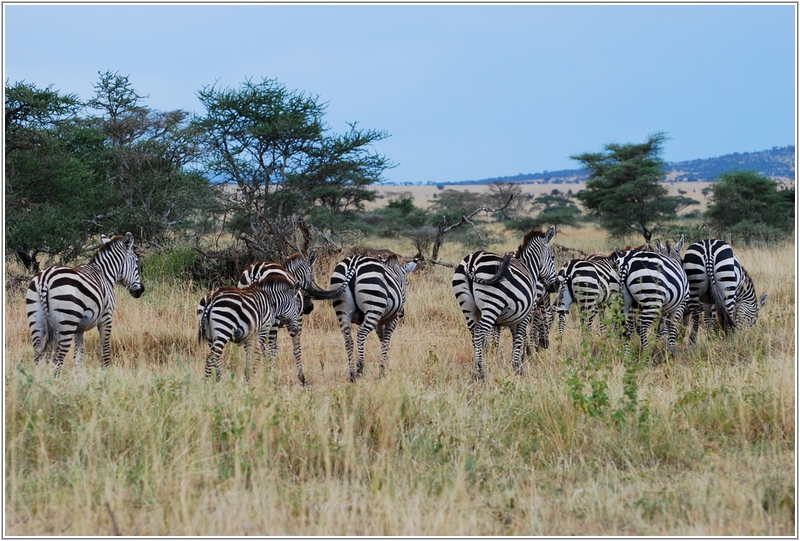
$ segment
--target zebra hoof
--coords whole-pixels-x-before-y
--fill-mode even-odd
[[[310,382],[308,382],[303,373],[298,374],[298,376],[300,383],[304,386],[310,386]]]

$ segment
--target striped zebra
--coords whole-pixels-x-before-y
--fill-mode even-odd
[[[735,295],[735,304],[736,314],[735,319],[737,328],[741,328],[754,325],[756,323],[760,309],[764,306],[768,298],[768,294],[764,293],[759,297],[757,296],[754,284],[750,276],[744,268],[742,268],[743,273],[742,280],[737,288]]]
[[[739,325],[740,320],[745,325],[757,318],[758,310],[766,300],[766,295],[757,301],[751,278],[747,277],[749,284],[743,284],[746,272],[734,254],[730,245],[719,239],[706,239],[692,244],[688,247],[683,259],[683,267],[688,277],[690,294],[687,309],[692,322],[690,340],[693,344],[696,340],[702,312],[709,332],[713,330],[716,320],[725,334],[732,333]],[[741,310],[738,307],[737,296],[743,300]]]
[[[416,268],[417,258],[405,265],[401,265],[396,254],[379,255],[375,257],[353,255],[347,257],[337,264],[330,279],[331,290],[339,292],[332,304],[343,336],[348,357],[349,378],[352,383],[363,373],[365,359],[364,346],[367,335],[374,329],[381,341],[381,351],[380,374],[384,374],[389,361],[389,353],[391,336],[404,312],[404,306],[407,294],[407,274]],[[357,363],[354,354],[351,327],[353,323],[359,326],[356,337]]]
[[[537,282],[541,283],[546,291],[552,291],[556,282],[554,256],[549,244],[555,235],[555,227],[551,226],[545,233],[535,230],[528,233],[524,238],[516,253],[503,256],[481,250],[468,254],[456,267],[452,281],[452,290],[461,309],[472,337],[478,378],[484,378],[483,357],[487,336],[494,325],[510,327],[513,338],[513,365],[518,374],[522,374],[522,353],[527,331],[540,292]]]
[[[625,351],[629,353],[630,336],[633,332],[636,316],[638,312],[638,332],[644,349],[648,347],[647,334],[655,319],[660,317],[668,336],[668,350],[674,354],[677,335],[677,323],[682,319],[689,294],[689,283],[682,266],[680,251],[685,241],[682,235],[675,247],[663,246],[656,238],[656,251],[649,251],[645,249],[632,249],[626,252],[615,250],[618,257],[617,266],[620,288],[623,297],[625,318]]]
[[[324,300],[331,300],[337,296],[339,292],[322,290],[315,282],[313,274],[313,266],[316,260],[317,254],[316,250],[312,250],[307,259],[300,253],[288,257],[281,264],[277,263],[264,261],[251,264],[243,272],[238,283],[238,287],[244,287],[257,280],[262,276],[269,273],[283,273],[289,280],[300,282],[300,290],[298,295],[302,310],[292,327],[297,329],[297,334],[291,336],[298,341],[295,345],[295,358],[299,356],[299,338],[302,327],[302,316],[310,314],[314,310],[313,299]],[[291,316],[278,313],[270,329],[262,329],[259,334],[259,342],[263,353],[269,351],[270,366],[273,370],[278,351],[277,333],[279,328],[289,325]]]
[[[145,289],[139,274],[139,261],[134,249],[134,237],[130,232],[123,236],[101,237],[101,245],[88,264],[76,267],[58,266],[50,267],[36,274],[30,283],[26,295],[27,317],[35,355],[33,360],[37,363],[43,358],[53,357],[54,375],[59,376],[64,359],[74,337],[75,342],[74,363],[79,368],[83,358],[83,334],[87,331],[97,326],[100,337],[103,367],[111,364],[110,337],[112,326],[112,317],[116,302],[114,288],[118,283],[126,288],[135,299],[141,297]]]
[[[302,304],[299,295],[300,283],[288,278],[285,273],[271,272],[263,275],[255,282],[243,287],[233,287],[225,286],[218,288],[205,297],[205,305],[199,318],[198,331],[198,343],[207,342],[212,349],[205,362],[205,377],[210,378],[216,370],[216,380],[220,380],[222,368],[221,355],[227,342],[242,343],[245,349],[245,380],[249,381],[253,343],[263,327],[271,327],[280,313],[289,322],[287,326],[293,341],[298,378],[302,384],[306,383],[300,355],[299,341],[300,327],[299,323]]]
[[[281,263],[263,261],[250,264],[242,273],[237,287],[244,288],[270,274],[282,276],[291,282],[299,282],[300,288],[297,294],[297,302],[301,308],[299,312],[290,304],[285,304],[282,311],[276,306],[272,306],[275,317],[270,321],[269,329],[265,327],[259,330],[259,343],[262,356],[269,356],[270,368],[274,371],[278,350],[277,332],[280,327],[287,327],[293,342],[293,351],[300,381],[305,384],[302,367],[300,337],[302,330],[302,316],[310,314],[313,309],[313,298],[330,300],[336,293],[323,290],[315,283],[312,269],[317,256],[316,250],[312,250],[308,259],[298,253],[287,258]],[[198,302],[197,314],[199,322],[208,302],[215,293],[210,292]]]
[[[577,302],[581,326],[591,331],[595,316],[600,315],[598,322],[601,333],[604,332],[603,312],[613,296],[619,293],[619,276],[615,268],[617,255],[614,253],[608,256],[597,254],[590,255],[583,259],[573,259],[564,264],[558,273],[559,289],[556,300],[555,310],[559,315],[559,335],[563,336],[567,315],[572,304]]]

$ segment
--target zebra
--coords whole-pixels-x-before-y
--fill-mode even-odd
[[[364,346],[367,335],[374,329],[379,337],[381,344],[380,373],[382,377],[389,362],[389,353],[391,336],[404,312],[404,306],[407,294],[407,275],[417,267],[418,257],[405,265],[401,265],[396,254],[391,253],[374,257],[355,255],[348,256],[337,264],[330,279],[331,291],[339,291],[332,304],[343,336],[348,358],[349,380],[353,383],[363,372],[365,359]],[[352,324],[359,325],[356,339],[357,353],[357,365],[354,354],[351,328]]]
[[[100,336],[103,368],[111,364],[110,335],[112,328],[112,317],[116,302],[114,286],[118,284],[123,285],[135,299],[141,297],[145,290],[139,271],[139,260],[135,250],[133,235],[129,232],[124,235],[102,236],[100,247],[87,264],[76,267],[60,266],[50,267],[37,273],[29,284],[26,294],[27,318],[35,354],[34,360],[37,364],[43,358],[53,356],[54,376],[59,376],[67,352],[74,337],[75,344],[74,361],[76,367],[80,367],[83,359],[83,334],[96,326]]]
[[[737,328],[755,325],[760,310],[765,304],[769,295],[765,293],[757,297],[754,284],[750,276],[746,270],[742,268],[743,275],[740,283],[735,292],[735,320]]]
[[[564,264],[558,273],[559,289],[556,300],[555,310],[559,315],[559,336],[563,336],[568,312],[573,302],[577,302],[582,325],[591,331],[595,316],[600,314],[599,325],[600,331],[604,333],[603,311],[614,295],[620,292],[619,279],[615,266],[617,254],[606,255],[594,254],[582,259],[573,259]]]
[[[264,261],[251,264],[243,272],[238,283],[238,287],[245,287],[267,273],[282,273],[292,281],[296,280],[300,282],[300,289],[298,296],[303,310],[293,325],[297,332],[296,336],[298,341],[295,345],[295,358],[299,357],[299,337],[302,327],[302,316],[310,314],[314,310],[313,299],[324,300],[330,300],[337,296],[338,291],[325,291],[315,284],[313,273],[313,266],[316,260],[317,254],[316,250],[312,250],[307,259],[300,253],[287,257],[281,264],[277,263]],[[277,314],[274,322],[268,331],[263,328],[259,333],[259,342],[263,353],[269,351],[271,369],[274,369],[274,364],[278,349],[277,344],[277,335],[279,327],[287,326],[290,321],[285,314]]]
[[[299,349],[299,335],[301,330],[299,314],[302,310],[302,303],[299,297],[300,283],[289,278],[285,273],[269,272],[247,286],[239,287],[223,286],[206,295],[203,311],[199,318],[198,331],[198,343],[207,342],[212,349],[205,362],[205,378],[210,379],[216,368],[216,380],[220,380],[222,368],[221,355],[227,342],[243,343],[246,355],[245,366],[245,382],[250,380],[250,361],[255,338],[265,326],[271,327],[279,314],[288,321],[287,326],[293,341],[298,378],[302,384],[306,383]]]
[[[537,230],[530,231],[524,238],[516,253],[509,253],[504,256],[481,250],[468,254],[456,267],[452,281],[452,290],[466,320],[467,326],[472,336],[477,374],[480,379],[484,379],[483,356],[487,335],[494,325],[510,327],[513,338],[513,364],[517,374],[522,374],[522,351],[528,328],[540,290],[536,282],[541,282],[547,292],[552,292],[556,283],[554,255],[549,243],[555,235],[555,227],[551,226],[545,233]]]
[[[734,254],[730,245],[719,239],[706,239],[689,245],[683,259],[683,267],[688,277],[690,293],[687,311],[692,323],[690,334],[690,340],[693,344],[696,340],[702,312],[709,332],[713,330],[716,319],[725,334],[733,332],[740,326],[739,321],[746,325],[751,319],[754,323],[759,309],[766,301],[766,295],[760,300],[756,300],[752,281],[748,275],[749,285],[743,285],[746,272]],[[744,299],[742,307],[738,309],[737,297]],[[752,294],[744,293],[752,288]]]
[[[549,348],[549,335],[552,328],[554,306],[552,303],[550,293],[546,291],[543,283],[537,280],[536,283],[536,293],[535,298],[538,299],[532,307],[531,319],[528,326],[529,332],[529,340],[526,344],[526,355],[531,355],[531,343],[535,347],[537,351]],[[498,325],[493,325],[487,336],[487,342],[497,349],[499,345],[502,327]],[[508,252],[513,257],[516,252]]]
[[[665,329],[668,334],[668,350],[674,355],[677,333],[677,322],[682,319],[689,296],[689,283],[681,263],[680,251],[684,243],[684,235],[680,239],[674,247],[661,245],[660,241],[656,239],[656,252],[645,249],[632,249],[624,253],[616,248],[619,282],[624,304],[625,324],[625,352],[629,354],[630,336],[633,332],[636,313],[639,315],[638,332],[644,349],[648,347],[647,334],[655,319],[660,316]]]

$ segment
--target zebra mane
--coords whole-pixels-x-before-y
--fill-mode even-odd
[[[520,257],[525,247],[529,245],[533,240],[535,238],[545,238],[546,233],[539,230],[532,230],[526,234],[522,242],[519,246],[515,254],[516,257]]]
[[[115,246],[124,238],[123,235],[115,235],[103,243],[91,258],[90,263],[96,263],[102,255],[114,249]]]
[[[282,274],[274,273],[270,273],[263,276],[256,282],[250,285],[256,284],[260,287],[263,287],[275,284],[280,285],[285,285],[289,287],[294,287],[295,283]]]

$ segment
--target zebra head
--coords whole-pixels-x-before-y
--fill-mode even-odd
[[[680,252],[683,247],[685,240],[684,235],[681,235],[680,239],[676,245],[671,246],[667,240],[667,245],[663,245],[658,237],[655,240],[656,252],[675,260],[681,262]]]
[[[554,260],[554,254],[549,244],[554,237],[556,232],[555,226],[551,226],[547,231],[543,233],[537,230],[533,230],[528,233],[519,247],[517,251],[516,256],[524,261],[526,265],[531,272],[545,287],[547,292],[551,293],[556,292],[558,286],[557,275]]]
[[[145,290],[140,276],[139,259],[134,248],[134,236],[129,232],[123,236],[117,235],[109,238],[105,235],[100,236],[102,245],[92,261],[98,263],[111,275],[115,282],[127,288],[131,295],[135,298],[141,297]]]
[[[743,273],[742,279],[735,293],[736,326],[752,326],[756,323],[760,309],[764,306],[768,298],[768,294],[763,294],[757,298],[755,287],[753,282],[746,270],[742,269]]]

